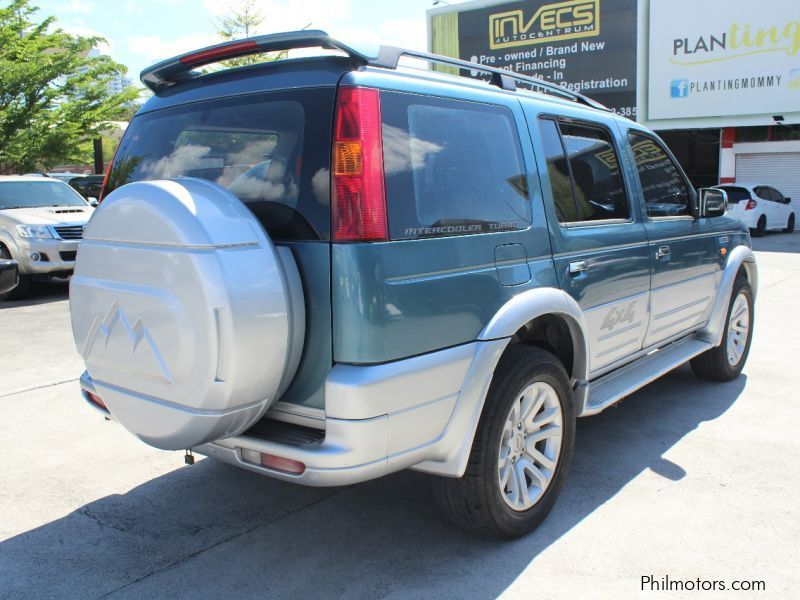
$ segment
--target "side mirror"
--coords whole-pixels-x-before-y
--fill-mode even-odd
[[[784,198],[784,203],[789,204],[791,203],[791,198],[787,197]]]
[[[99,203],[98,199],[94,197],[91,197],[87,198],[87,200],[92,207],[97,207]]]
[[[699,198],[699,218],[705,218],[716,217],[724,215],[727,209],[727,193],[723,190],[715,188],[703,188],[698,190]]]

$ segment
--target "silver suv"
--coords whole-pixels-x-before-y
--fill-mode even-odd
[[[78,245],[83,236],[84,229],[94,209],[68,184],[53,178],[38,176],[0,176],[0,258],[16,260],[19,264],[19,285],[13,293],[18,297],[27,293],[33,276],[51,277],[71,275],[74,268]]]

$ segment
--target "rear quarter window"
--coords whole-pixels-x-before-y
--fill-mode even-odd
[[[391,239],[413,239],[508,231],[529,228],[531,221],[527,184],[519,137],[511,111],[505,107],[403,93],[383,91],[381,95],[382,129],[388,217]]]
[[[134,119],[125,135],[110,172],[105,195],[122,184],[136,181],[188,177],[203,178],[224,187],[242,200],[276,240],[326,240],[330,238],[330,142],[334,92],[333,87],[285,92],[274,92],[198,102],[141,114]]]

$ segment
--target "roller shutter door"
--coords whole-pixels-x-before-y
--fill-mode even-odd
[[[742,183],[750,182],[767,184],[779,190],[783,195],[791,198],[793,207],[800,207],[800,153],[761,153],[757,154],[736,154],[736,181]]]

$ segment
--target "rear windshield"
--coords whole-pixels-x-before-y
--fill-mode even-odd
[[[48,181],[44,177],[42,181],[26,181],[0,182],[0,210],[6,209],[56,206],[76,206],[87,207],[86,203],[80,195],[66,184],[59,181]]]
[[[330,235],[330,144],[334,88],[321,88],[286,92],[275,92],[193,103],[140,115],[133,120],[124,137],[110,172],[105,194],[126,183],[184,176],[209,180],[231,191],[251,209],[275,240],[328,240]]]
[[[745,188],[733,186],[718,186],[718,189],[724,190],[727,194],[729,204],[735,204],[743,200],[750,200],[750,193]]]

